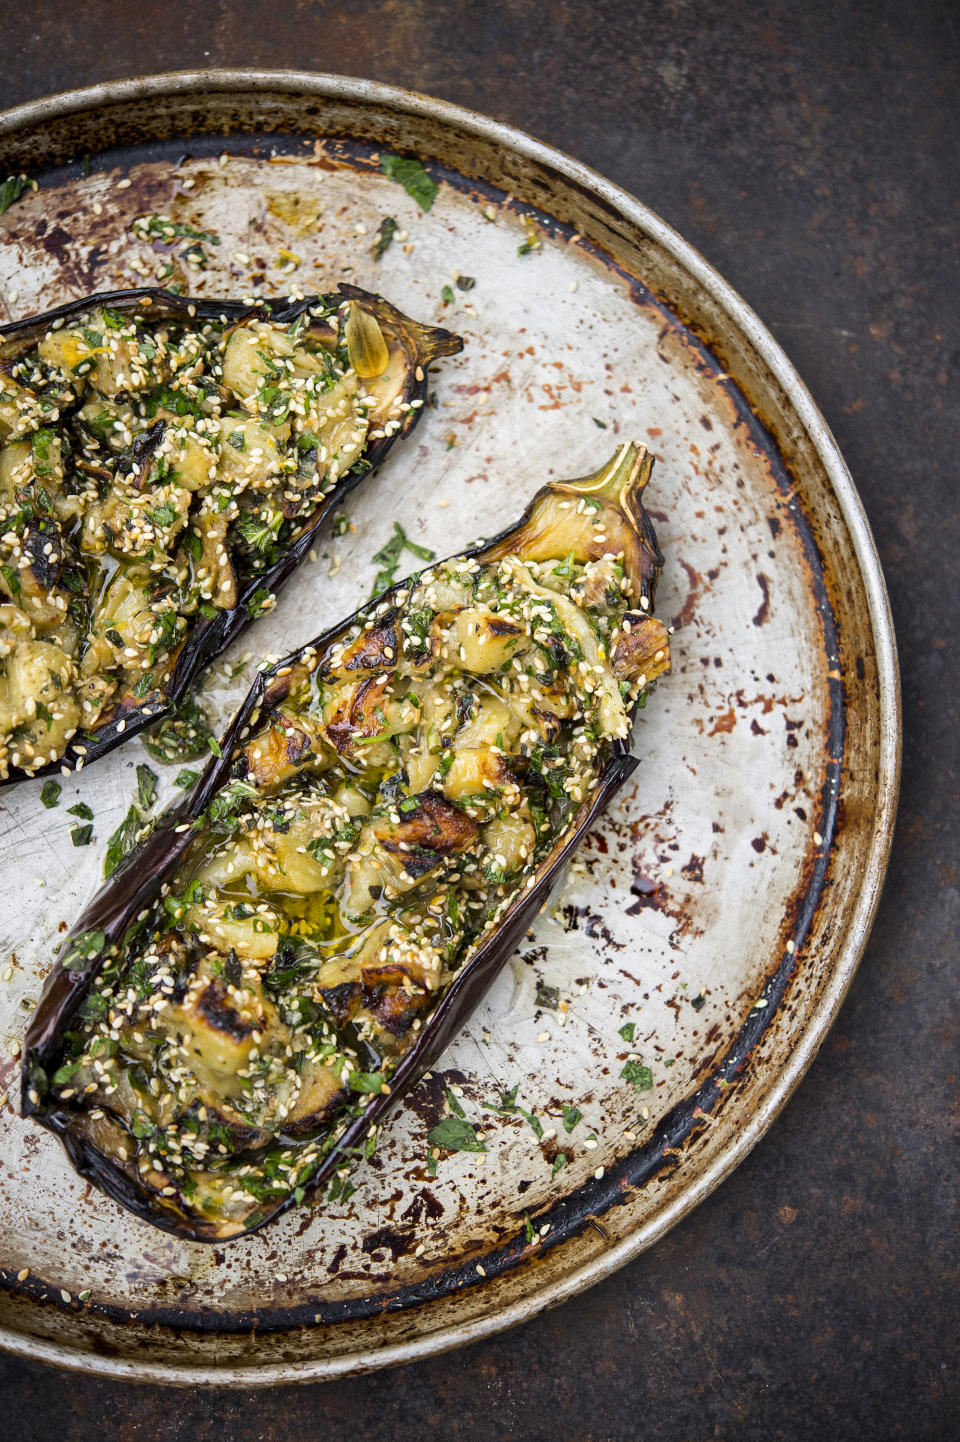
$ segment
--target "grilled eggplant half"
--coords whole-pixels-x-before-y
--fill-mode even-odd
[[[279,588],[306,555],[325,516],[416,422],[426,396],[426,370],[431,360],[462,348],[457,336],[412,321],[378,296],[343,285],[338,293],[289,304],[191,300],[158,289],[107,293],[0,328],[0,783],[83,766],[176,707],[193,678],[256,616],[270,607]]]
[[[430,568],[385,592],[341,625],[261,674],[193,793],[163,818],[89,906],[59,956],[29,1030],[24,1055],[23,1110],[61,1136],[77,1169],[138,1215],[185,1237],[219,1242],[246,1233],[307,1196],[373,1146],[383,1112],[438,1057],[514,948],[578,840],[637,763],[627,750],[632,717],[669,661],[669,634],[651,610],[662,557],[640,498],[652,465],[644,449],[627,444],[595,476],[542,488],[518,524],[490,543]]]

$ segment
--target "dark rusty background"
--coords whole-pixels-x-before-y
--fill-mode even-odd
[[[574,154],[635,193],[697,245],[770,325],[807,381],[851,464],[887,571],[901,652],[905,718],[903,795],[891,871],[874,933],[850,997],[822,1054],[777,1125],[730,1181],[652,1251],[573,1302],[506,1335],[430,1362],[348,1381],[273,1392],[185,1392],[117,1386],[0,1356],[4,1432],[9,1438],[252,1439],[444,1437],[445,1442],[513,1436],[537,1442],[698,1442],[702,1439],[952,1439],[960,1436],[957,1366],[957,1159],[958,671],[948,660],[960,602],[958,575],[957,103],[960,16],[948,3],[706,0],[582,0],[578,3],[327,0],[89,3],[43,0],[4,16],[3,104],[134,73],[222,64],[313,67],[402,84],[488,112]]]

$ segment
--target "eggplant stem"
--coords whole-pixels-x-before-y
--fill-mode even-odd
[[[557,489],[574,491],[580,494],[598,494],[619,503],[628,514],[627,501],[639,495],[647,485],[652,471],[653,458],[642,444],[626,441],[599,470],[585,477],[563,482]]]

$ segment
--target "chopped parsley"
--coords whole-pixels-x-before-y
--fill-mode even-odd
[[[143,818],[136,804],[132,802],[125,817],[108,839],[104,862],[104,877],[109,878],[120,863],[134,848],[138,833],[143,823]]]
[[[408,551],[421,560],[432,561],[435,557],[435,552],[410,540],[398,522],[394,522],[394,535],[372,558],[374,564],[380,567],[375,578],[371,596],[375,596],[393,584],[403,551]]]
[[[42,805],[49,810],[58,806],[62,788],[59,782],[49,778],[44,784],[41,791],[40,798]]]
[[[158,779],[150,767],[145,764],[139,764],[136,769],[138,788],[138,798],[140,806],[145,810],[152,808],[156,799]]]
[[[402,186],[424,212],[429,212],[438,191],[438,185],[428,174],[419,160],[392,154],[381,155],[380,169],[389,178]]]
[[[24,174],[8,176],[0,185],[0,215],[6,212],[25,192],[31,185],[30,179]]]
[[[653,1085],[652,1070],[638,1061],[627,1061],[619,1076],[629,1081],[636,1091],[644,1091],[652,1089]]]
[[[399,227],[395,219],[391,216],[386,216],[380,223],[378,230],[378,239],[371,248],[370,252],[374,260],[379,261],[390,246]]]
[[[487,1148],[473,1126],[462,1117],[454,1115],[443,1118],[430,1132],[427,1139],[430,1146],[445,1149],[450,1151],[486,1152]]]
[[[221,242],[220,236],[215,232],[203,231],[189,225],[172,221],[169,217],[157,214],[138,217],[132,222],[130,229],[141,239],[157,239],[163,242],[171,242],[178,237],[219,246]]]

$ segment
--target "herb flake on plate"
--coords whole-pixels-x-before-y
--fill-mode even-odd
[[[380,169],[389,178],[402,186],[424,213],[429,211],[436,196],[439,187],[426,171],[419,160],[392,154],[381,155]]]

